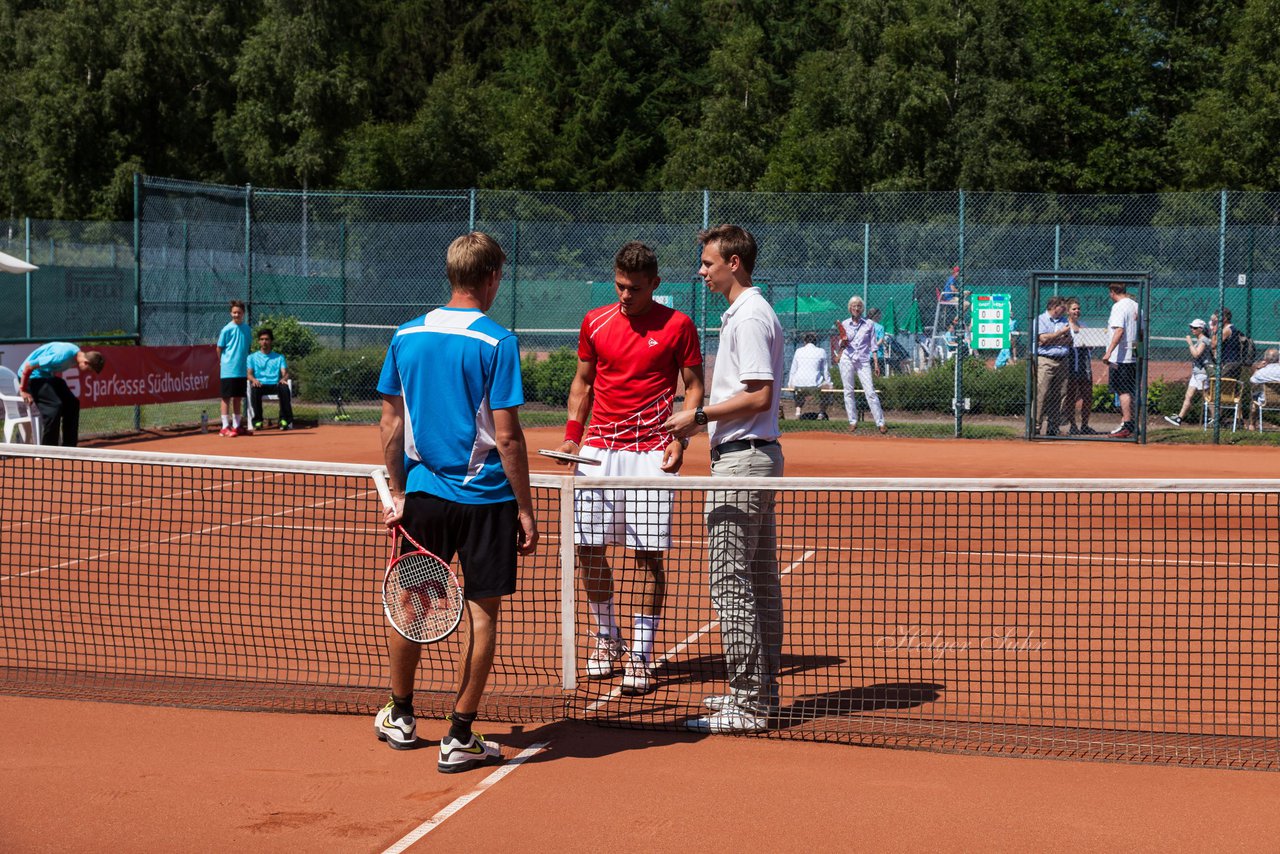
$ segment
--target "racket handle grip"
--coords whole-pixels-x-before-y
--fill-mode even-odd
[[[390,489],[386,479],[386,475],[382,469],[375,469],[371,476],[380,499],[385,509],[391,509],[394,505]]]

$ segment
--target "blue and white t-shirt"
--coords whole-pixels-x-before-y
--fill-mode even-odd
[[[20,377],[28,364],[33,365],[30,379],[47,379],[62,371],[77,367],[75,356],[81,351],[77,345],[65,342],[50,342],[37,348],[30,353],[19,368]]]
[[[250,326],[246,323],[237,324],[229,321],[218,334],[217,346],[220,350],[220,377],[225,378],[246,378],[246,362],[250,347],[251,335]]]
[[[247,366],[252,372],[255,379],[264,385],[279,385],[281,372],[287,368],[285,357],[279,352],[264,353],[259,350],[248,356]]]
[[[496,448],[493,410],[512,408],[524,403],[517,336],[476,309],[440,308],[401,326],[392,339],[378,384],[379,393],[404,398],[406,492],[424,492],[461,504],[489,504],[515,499]]]

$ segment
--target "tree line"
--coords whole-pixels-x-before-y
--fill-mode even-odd
[[[234,184],[321,189],[478,188],[583,191],[696,189],[818,192],[975,190],[1082,193],[1119,193],[1211,188],[1276,189],[1280,171],[1280,0],[523,0],[0,0],[0,79],[0,198],[8,218],[119,219],[131,217],[133,172]]]

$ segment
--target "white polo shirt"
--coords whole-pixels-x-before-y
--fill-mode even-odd
[[[770,404],[766,410],[748,418],[723,419],[709,423],[710,444],[713,448],[724,442],[749,438],[772,440],[780,436],[778,416],[780,394],[784,376],[784,332],[775,312],[757,288],[751,287],[744,291],[722,316],[721,329],[710,394],[710,404],[714,405],[744,391],[748,380],[773,380]]]

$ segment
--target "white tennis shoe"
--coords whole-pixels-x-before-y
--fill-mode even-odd
[[[473,732],[469,742],[462,742],[447,735],[440,742],[440,756],[437,768],[442,773],[455,773],[468,770],[482,764],[503,761],[499,744],[486,741],[481,734]]]
[[[589,678],[596,679],[602,679],[609,678],[616,674],[621,667],[621,662],[627,650],[618,636],[597,635],[596,647],[588,658],[586,671]]]
[[[386,742],[391,748],[401,750],[409,749],[416,743],[416,718],[411,715],[405,715],[395,716],[393,710],[393,702],[389,701],[376,715],[374,725],[375,733],[379,740]]]

